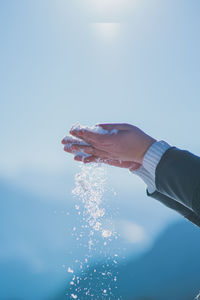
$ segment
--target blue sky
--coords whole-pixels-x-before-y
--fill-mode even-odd
[[[73,222],[78,224],[81,220],[75,216],[74,207],[75,201],[71,194],[74,184],[74,177],[79,169],[78,163],[73,161],[73,157],[64,152],[61,141],[73,124],[78,121],[85,125],[93,125],[99,122],[127,122],[138,126],[158,140],[162,139],[175,146],[189,150],[200,156],[199,138],[200,84],[200,20],[199,16],[200,6],[199,0],[70,0],[36,0],[32,1],[20,0],[6,1],[0,1],[0,181],[1,213],[0,219],[2,223],[0,263],[8,263],[12,266],[8,272],[8,287],[4,287],[6,293],[16,293],[9,288],[11,276],[19,279],[13,281],[19,292],[9,297],[21,297],[24,291],[24,281],[13,275],[13,261],[22,266],[26,265],[27,273],[43,275],[44,281],[39,280],[43,294],[49,292],[49,284],[45,286],[47,272],[52,280],[52,289],[56,290],[67,275],[61,269],[62,264],[70,265],[81,253],[82,249],[70,235]],[[154,200],[146,197],[145,186],[141,180],[126,170],[109,167],[107,185],[117,193],[115,197],[108,193],[103,200],[118,229],[123,231],[117,245],[121,248],[127,248],[124,252],[126,257],[145,249],[170,222],[181,219],[178,215]],[[31,279],[26,292],[35,299],[36,283]],[[145,234],[141,243],[133,243],[139,231]],[[116,218],[116,208],[119,212]]]
[[[199,35],[200,23],[199,14],[200,4],[198,0],[186,1],[137,1],[91,0],[81,1],[0,1],[0,83],[0,108],[1,112],[0,125],[0,177],[12,180],[15,184],[40,195],[65,197],[66,191],[72,188],[73,177],[78,168],[72,158],[63,152],[60,141],[76,121],[86,125],[92,125],[98,122],[125,122],[137,125],[157,139],[163,139],[176,146],[188,149],[199,155],[199,134],[200,54],[200,42]],[[124,196],[124,192],[145,198],[145,186],[136,178],[124,171],[110,168],[109,172],[112,183]],[[158,210],[162,216],[171,217],[171,213],[166,209],[159,206]]]

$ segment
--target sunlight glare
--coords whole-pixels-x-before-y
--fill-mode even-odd
[[[125,13],[126,12],[128,12],[134,1],[126,0],[86,0],[84,3],[91,12],[93,14],[100,17],[118,17]]]
[[[95,35],[96,34],[101,38],[105,40],[110,41],[116,38],[117,38],[118,35],[121,29],[120,24],[121,23],[93,23],[95,31]]]
[[[110,11],[108,12],[118,11],[124,4],[124,2],[120,0],[87,0],[88,6],[92,7],[92,9],[101,13]]]

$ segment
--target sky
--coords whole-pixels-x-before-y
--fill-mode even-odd
[[[200,20],[199,16],[200,6],[199,0],[71,0],[36,0],[32,1],[20,0],[5,1],[1,0],[0,6],[0,197],[5,198],[1,202],[1,240],[0,263],[9,263],[4,266],[9,278],[5,292],[10,291],[10,276],[14,276],[13,282],[17,286],[19,296],[24,290],[24,281],[13,275],[13,261],[20,265],[20,270],[25,263],[28,271],[23,275],[36,272],[44,275],[44,281],[39,280],[44,294],[49,290],[49,286],[45,286],[47,272],[52,279],[52,287],[58,288],[61,276],[64,281],[67,273],[57,276],[62,264],[68,264],[83,251],[70,234],[73,222],[81,222],[74,214],[74,199],[71,194],[74,184],[74,175],[80,171],[78,163],[74,161],[73,157],[63,151],[61,141],[75,122],[90,126],[100,122],[126,122],[137,126],[156,139],[167,141],[170,145],[186,149],[200,156],[199,132],[200,90]],[[113,221],[123,240],[117,242],[120,248],[126,248],[125,255],[133,255],[148,248],[165,227],[182,218],[158,202],[146,196],[145,185],[140,179],[126,170],[107,167],[107,185],[110,189],[103,200]],[[38,290],[37,284],[31,280],[27,286],[27,293]],[[118,209],[118,216],[114,215]]]
[[[60,141],[77,121],[85,125],[93,125],[99,122],[124,122],[136,125],[158,140],[165,140],[170,144],[199,154],[199,117],[200,103],[199,99],[200,89],[200,40],[199,36],[200,22],[199,16],[200,2],[196,0],[187,1],[183,0],[148,1],[144,0],[88,0],[20,1],[0,1],[0,8],[0,138],[1,142],[0,153],[0,177],[5,179],[22,188],[42,196],[63,199],[72,186],[78,166],[68,154],[64,153]],[[109,167],[109,175],[111,184],[123,195],[145,197],[145,185],[136,177],[124,170],[119,170]],[[176,215],[159,206],[155,206],[155,210],[165,222]],[[136,200],[135,209],[141,204]],[[127,209],[131,200],[126,200]]]

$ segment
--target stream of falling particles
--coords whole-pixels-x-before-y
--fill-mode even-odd
[[[73,235],[79,247],[83,249],[84,254],[82,260],[74,258],[76,266],[68,266],[67,270],[71,278],[68,290],[66,295],[67,299],[110,299],[117,300],[122,298],[117,295],[117,267],[119,256],[118,252],[113,249],[113,245],[119,236],[115,231],[111,221],[108,217],[108,212],[105,204],[103,200],[105,193],[107,176],[106,171],[106,167],[99,164],[80,164],[80,172],[75,175],[75,186],[72,192],[76,202],[75,205],[75,210],[81,225],[79,230],[75,225],[72,229]]]

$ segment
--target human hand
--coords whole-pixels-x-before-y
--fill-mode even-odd
[[[83,161],[85,164],[90,163],[102,163],[113,166],[123,168],[130,169],[128,170],[133,171],[139,168],[141,165],[138,163],[126,161],[115,160],[109,159],[102,159],[98,157],[93,156],[87,157],[86,157],[83,159],[81,155],[78,155],[74,157],[74,160],[79,161]]]
[[[94,155],[84,156],[85,151],[89,152],[89,147],[93,147],[92,146],[88,144],[81,141],[81,140],[69,137],[67,137],[62,140],[62,142],[65,146],[63,150],[74,155],[74,160],[79,161],[80,161],[86,164],[89,163],[102,163],[122,168],[126,168],[132,171],[139,168],[141,165],[137,163],[130,161],[125,161],[117,160],[106,158],[106,155],[104,155],[104,159],[102,154],[101,152],[101,157],[97,156],[99,152],[96,148],[94,151],[96,155]]]
[[[145,154],[148,149],[156,140],[151,137],[135,126],[127,124],[99,124],[98,126],[102,128],[106,132],[102,134],[98,132],[92,131],[86,128],[73,128],[70,130],[70,134],[82,140],[88,144],[86,145],[73,145],[72,147],[73,151],[82,151],[87,154],[89,154],[95,158],[90,158],[91,160],[96,158],[110,160],[121,164],[125,162],[142,164],[143,158]],[[65,138],[61,143],[65,144]]]

